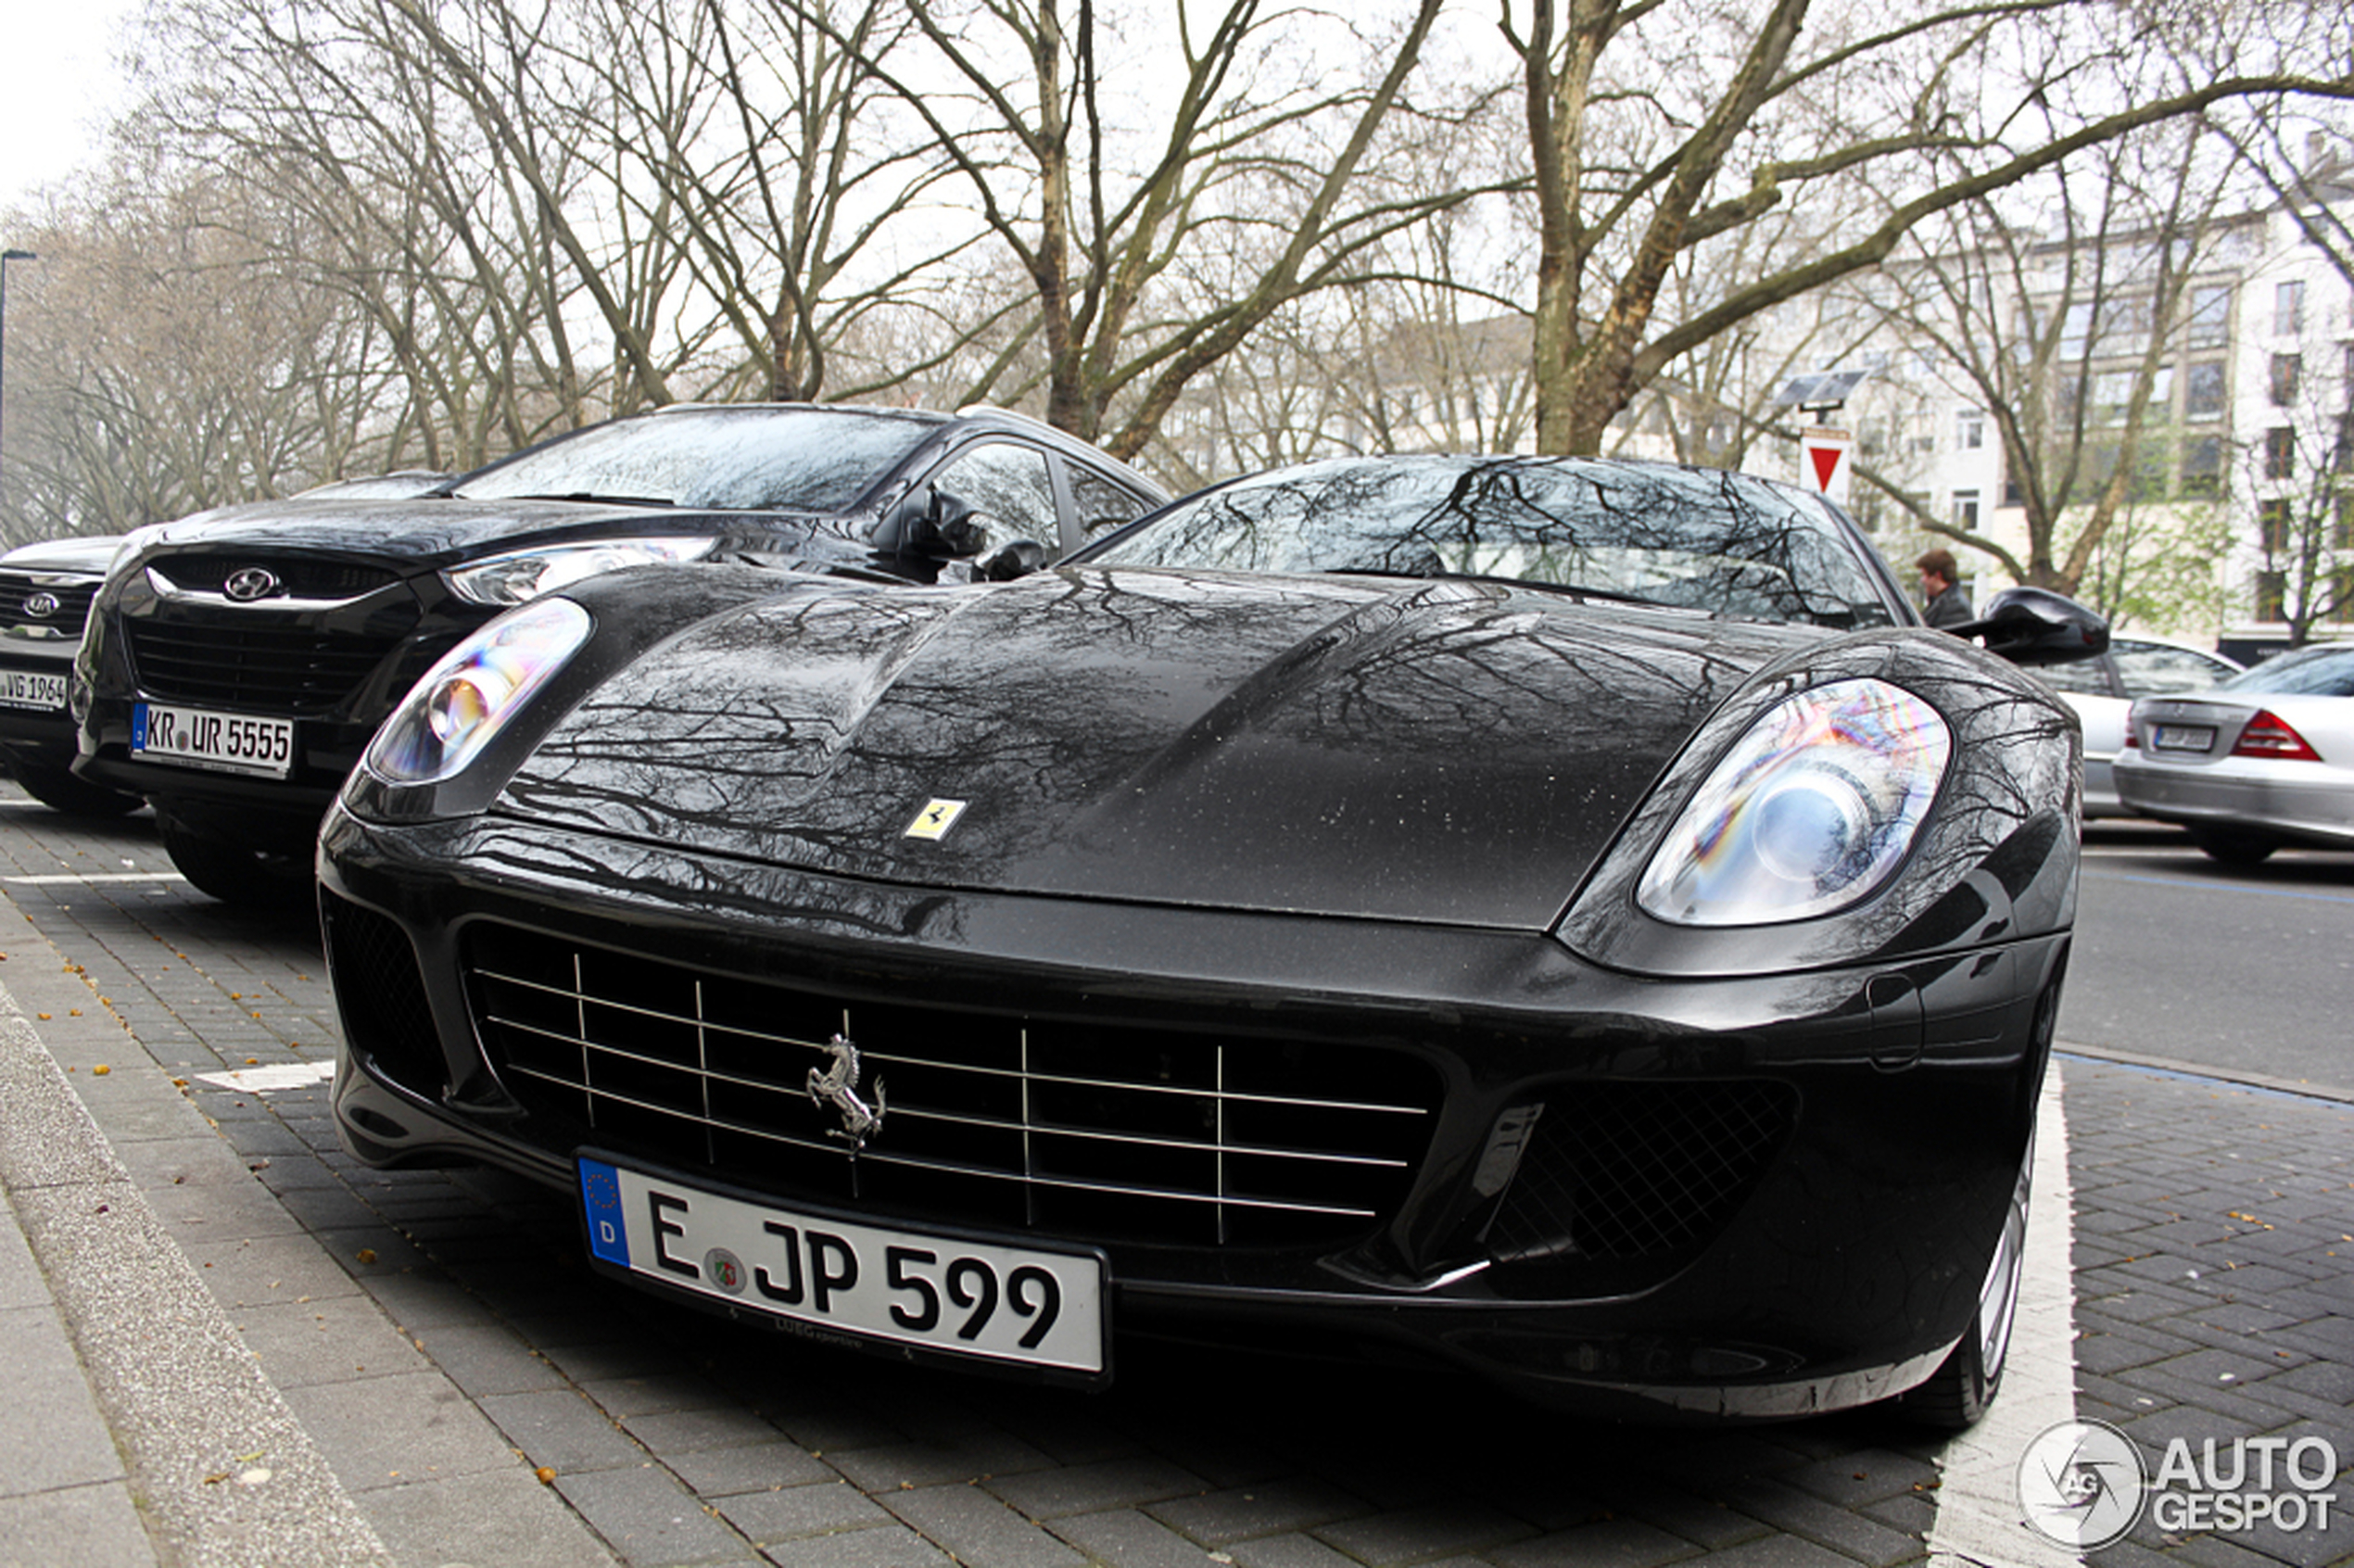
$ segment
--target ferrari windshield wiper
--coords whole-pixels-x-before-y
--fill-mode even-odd
[[[1345,575],[1418,581],[1447,579],[1489,583],[1563,595],[1580,600],[1598,600],[1664,609],[1689,608],[1615,590],[1506,575],[1448,571],[1419,571],[1404,568],[1354,567],[1323,568],[1326,575]]]

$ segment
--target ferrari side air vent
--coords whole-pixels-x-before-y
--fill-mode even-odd
[[[1793,1122],[1798,1095],[1788,1084],[1766,1081],[1602,1081],[1565,1087],[1546,1103],[1487,1235],[1490,1250],[1501,1262],[1672,1260],[1690,1256],[1722,1229],[1764,1174]]]
[[[331,978],[348,1045],[370,1061],[383,1076],[420,1095],[438,1099],[443,1093],[447,1073],[412,944],[398,925],[384,916],[330,892],[322,892],[322,909]]]

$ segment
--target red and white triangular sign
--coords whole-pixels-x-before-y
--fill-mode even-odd
[[[1853,436],[1849,430],[1814,426],[1801,433],[1801,483],[1816,489],[1836,504],[1843,506],[1848,502]]]

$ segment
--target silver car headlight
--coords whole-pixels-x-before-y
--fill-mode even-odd
[[[395,785],[429,784],[451,778],[471,763],[520,709],[584,644],[593,625],[588,611],[569,599],[539,599],[487,625],[442,658],[416,685],[376,734],[363,756],[363,765],[377,778]]]
[[[591,575],[635,566],[690,562],[708,557],[721,542],[713,537],[647,537],[566,543],[509,551],[445,571],[444,579],[459,597],[475,604],[504,607],[517,605]]]
[[[1637,888],[1637,903],[1653,917],[1676,924],[1711,928],[1811,918],[1860,902],[1882,885],[1904,859],[1930,814],[1954,747],[1945,719],[1923,699],[1882,680],[1859,677],[1806,689],[1780,701],[1756,720],[1709,776],[1654,853]]]

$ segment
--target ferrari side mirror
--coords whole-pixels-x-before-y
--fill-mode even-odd
[[[2096,657],[2108,647],[2109,630],[2107,620],[2090,608],[2054,591],[2030,587],[2014,587],[1992,595],[1979,619],[1948,629],[1955,635],[1981,640],[1988,651],[2021,666],[2037,666]]]

